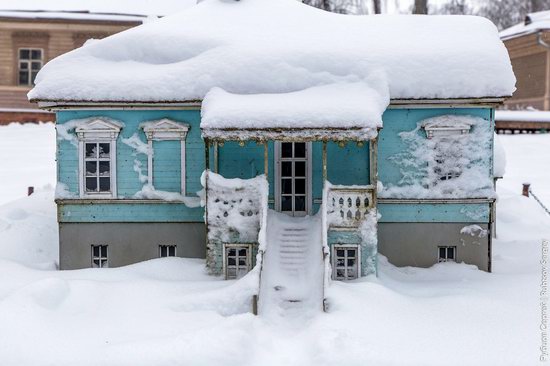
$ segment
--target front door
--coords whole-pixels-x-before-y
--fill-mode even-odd
[[[276,142],[275,147],[276,171],[275,180],[275,209],[292,216],[304,216],[310,213],[311,207],[311,143],[303,142]]]

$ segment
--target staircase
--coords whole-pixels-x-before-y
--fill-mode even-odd
[[[321,310],[322,306],[323,266],[321,223],[320,217],[308,217],[302,218],[292,217],[270,210],[267,217],[267,243],[262,270],[260,289],[259,312],[263,315],[299,315]]]

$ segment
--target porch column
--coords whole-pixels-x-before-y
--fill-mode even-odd
[[[268,162],[268,142],[266,141],[263,142],[264,146],[264,173],[267,181],[268,177],[268,171],[269,167]]]

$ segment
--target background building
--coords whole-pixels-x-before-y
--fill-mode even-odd
[[[43,65],[53,58],[82,46],[89,38],[100,39],[138,25],[149,20],[176,12],[195,4],[195,0],[160,0],[153,2],[141,0],[132,1],[126,0],[109,1],[105,0],[96,0],[92,2],[75,1],[32,0],[24,2],[13,1],[9,4],[0,4],[0,125],[16,121],[23,122],[54,121],[55,117],[53,113],[38,110],[36,104],[28,102],[26,94],[32,88],[35,76]]]

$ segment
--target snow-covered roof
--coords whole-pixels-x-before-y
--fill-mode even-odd
[[[528,14],[525,18],[524,22],[518,24],[504,30],[500,32],[500,35],[503,40],[514,38],[525,35],[535,33],[542,30],[546,30],[550,29],[550,11],[542,11]]]
[[[387,89],[378,90],[363,82],[355,83],[342,83],[319,86],[295,92],[276,94],[257,94],[239,95],[229,93],[219,88],[215,88],[208,92],[202,104],[201,128],[205,137],[218,137],[217,130],[227,130],[219,135],[227,138],[229,130],[235,130],[235,138],[253,139],[255,133],[257,138],[264,138],[266,130],[278,130],[279,135],[289,135],[283,130],[291,130],[289,137],[295,137],[298,132],[303,139],[315,133],[318,140],[321,134],[331,134],[327,138],[337,138],[339,131],[326,132],[335,129],[344,129],[347,138],[355,131],[358,139],[376,137],[376,129],[382,127],[382,115],[389,103],[389,97]],[[296,129],[307,130],[301,132]]]
[[[7,0],[0,0],[0,17],[33,18],[79,19],[94,20],[112,20],[129,21],[132,17],[138,20],[150,16],[163,16],[176,13],[196,4],[196,0],[77,0],[23,0],[19,1]]]
[[[468,16],[351,16],[326,12],[292,0],[206,0],[182,12],[120,33],[63,55],[46,64],[36,79],[36,86],[29,94],[30,99],[44,101],[157,102],[200,100],[214,87],[241,94],[266,93],[287,93],[319,85],[343,82],[356,82],[376,76],[385,80],[393,99],[502,97],[511,95],[515,88],[515,79],[507,52],[494,25],[484,18]]]
[[[495,121],[510,121],[533,122],[550,122],[550,111],[524,110],[513,111],[507,110],[497,110],[495,113]]]

